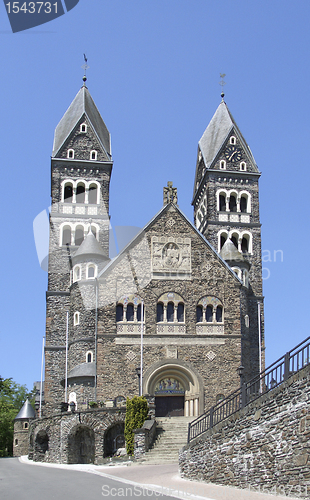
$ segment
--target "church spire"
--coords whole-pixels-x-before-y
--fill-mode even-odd
[[[84,74],[83,81],[83,85],[55,129],[52,157],[55,157],[59,154],[60,150],[71,134],[77,126],[82,118],[86,118],[90,124],[100,144],[111,159],[111,143],[110,134],[95,104],[85,83],[86,81],[86,77]]]

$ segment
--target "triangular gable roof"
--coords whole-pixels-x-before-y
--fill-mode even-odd
[[[83,85],[55,129],[52,157],[55,157],[66,140],[72,131],[84,114],[86,115],[94,130],[97,136],[99,141],[107,153],[111,156],[111,147],[110,134],[87,88],[85,85]]]
[[[121,260],[126,252],[137,243],[145,231],[152,226],[161,215],[171,207],[174,207],[176,210],[184,219],[215,255],[222,263],[236,280],[241,284],[243,283],[232,270],[230,267],[204,236],[200,232],[181,210],[178,206],[172,203],[163,206],[159,211],[139,232],[123,249],[114,259],[110,261],[104,269],[98,274],[98,279],[111,269],[114,268],[118,261]]]

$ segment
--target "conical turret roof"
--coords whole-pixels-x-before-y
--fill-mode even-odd
[[[111,147],[110,134],[87,88],[84,84],[76,96],[66,112],[58,124],[55,130],[53,150],[52,157],[55,157],[67,138],[84,114],[86,115],[94,130],[97,136],[99,141],[109,155],[111,155]]]
[[[76,261],[78,257],[90,256],[94,256],[104,258],[108,260],[108,258],[105,254],[104,250],[103,249],[92,232],[91,229],[78,249],[75,253],[73,257]]]
[[[35,412],[31,404],[27,398],[24,404],[18,414],[15,418],[14,420],[24,419],[28,419],[35,418]]]
[[[245,260],[242,253],[238,251],[238,250],[232,241],[228,238],[225,242],[220,252],[220,256],[226,261],[235,261],[244,262]]]

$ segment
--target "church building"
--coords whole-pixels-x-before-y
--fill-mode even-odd
[[[37,460],[72,462],[74,436],[82,432],[94,441],[92,457],[98,463],[112,449],[107,439],[108,431],[114,440],[114,450],[122,441],[123,415],[120,410],[126,399],[142,393],[155,402],[155,416],[186,416],[194,419],[240,386],[239,368],[243,366],[242,377],[246,381],[257,375],[264,366],[262,274],[258,183],[260,174],[251,151],[224,101],[224,95],[214,115],[199,141],[193,192],[193,223],[184,215],[178,205],[177,187],[170,181],[163,190],[163,205],[154,216],[114,259],[109,256],[110,217],[109,206],[109,189],[113,165],[110,134],[90,94],[84,76],[84,84],[56,127],[51,163],[51,197],[48,287],[46,298],[45,400],[41,417],[32,425],[31,446],[43,442]],[[103,410],[114,415],[104,424]],[[66,419],[68,403],[74,414]],[[60,456],[55,450],[60,442]]]

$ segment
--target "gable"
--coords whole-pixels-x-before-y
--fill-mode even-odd
[[[136,293],[148,286],[151,281],[165,282],[178,282],[208,279],[224,281],[229,281],[233,286],[240,287],[241,283],[239,279],[231,269],[215,250],[175,205],[170,204],[163,207],[159,213],[148,224],[100,274],[99,279],[102,292],[102,305],[117,301],[122,295]]]
[[[85,113],[84,113],[62,145],[56,156],[58,158],[68,158],[68,150],[74,150],[74,159],[81,160],[91,160],[91,152],[96,151],[96,161],[109,161],[111,160],[107,153],[98,139],[97,135],[93,127]]]

